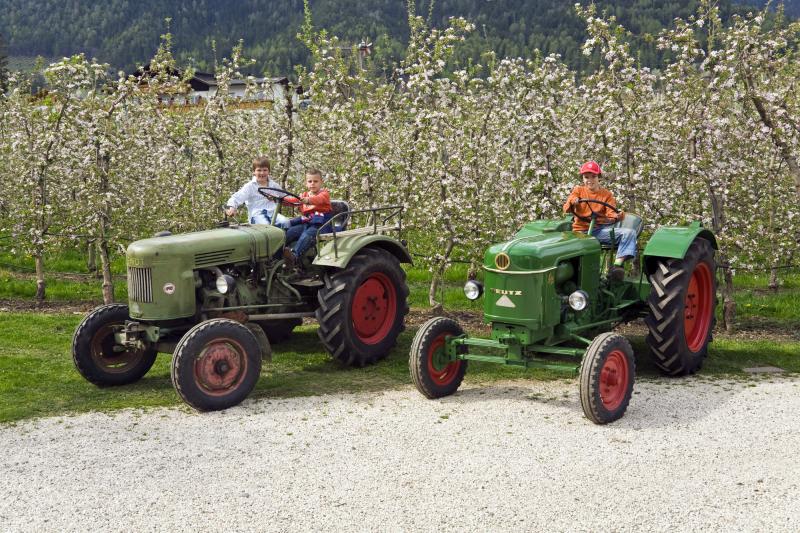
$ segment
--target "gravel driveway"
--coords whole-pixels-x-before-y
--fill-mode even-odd
[[[0,531],[124,530],[129,531],[263,530],[268,531],[439,531],[555,530],[626,531],[800,531],[800,378],[780,378],[742,383],[690,379],[638,382],[627,416],[612,425],[595,426],[582,417],[575,381],[506,383],[489,386],[466,385],[457,395],[438,401],[425,400],[414,390],[248,402],[227,412],[200,415],[182,408],[44,419],[0,428]]]

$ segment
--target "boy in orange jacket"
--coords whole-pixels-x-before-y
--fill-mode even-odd
[[[603,205],[589,202],[577,202],[581,199],[590,199],[604,202],[616,208],[616,202],[611,192],[601,187],[599,183],[602,171],[598,163],[589,160],[580,167],[580,174],[584,184],[574,187],[563,207],[564,213],[571,212],[576,215],[573,224],[573,230],[587,232],[592,214],[597,216],[591,235],[602,243],[611,245],[611,230],[616,222],[624,218],[624,211],[616,212],[612,209]],[[618,247],[614,267],[609,274],[613,279],[620,280],[624,277],[624,261],[633,258],[636,253],[636,232],[628,228],[614,228],[614,236]]]
[[[305,176],[307,191],[301,194],[300,200],[292,198],[284,198],[283,202],[299,207],[301,216],[290,220],[290,226],[286,233],[286,244],[297,241],[291,248],[285,247],[283,253],[284,260],[289,267],[294,266],[298,260],[315,242],[317,230],[331,218],[330,192],[323,187],[322,173],[316,169],[309,169]]]

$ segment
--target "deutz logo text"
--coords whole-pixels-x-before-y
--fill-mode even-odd
[[[493,290],[496,294],[521,296],[523,291],[519,290],[506,290],[494,288]]]

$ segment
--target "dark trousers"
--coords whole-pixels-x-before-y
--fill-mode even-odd
[[[321,224],[317,224],[305,223],[292,226],[286,231],[286,241],[287,245],[293,241],[297,241],[292,248],[293,253],[300,258],[309,248],[315,244],[316,234]],[[322,233],[326,233],[330,232],[330,225],[324,229]]]

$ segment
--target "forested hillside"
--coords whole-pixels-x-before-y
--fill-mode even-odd
[[[217,42],[218,56],[228,56],[233,44],[243,38],[246,54],[258,60],[255,71],[279,75],[291,74],[293,65],[308,63],[308,52],[296,38],[303,16],[303,0],[186,0],[171,2],[156,0],[98,0],[94,2],[75,0],[0,0],[0,32],[6,39],[10,56],[34,56],[57,57],[82,52],[99,60],[127,70],[150,59],[167,27],[165,19],[170,17],[176,55],[182,63],[208,69],[213,62],[212,40]],[[530,56],[534,49],[562,54],[567,64],[578,70],[585,70],[590,59],[580,54],[580,44],[585,36],[585,25],[574,13],[573,2],[560,0],[419,0],[414,11],[429,18],[433,26],[443,27],[450,16],[465,16],[477,27],[455,53],[463,65],[468,59],[480,60],[480,52],[493,49],[499,56]],[[340,37],[347,45],[357,43],[363,38],[374,43],[374,57],[377,67],[398,58],[404,51],[408,35],[405,0],[310,0],[314,23]],[[600,9],[616,16],[636,37],[632,37],[635,52],[643,65],[658,66],[662,60],[652,43],[641,35],[655,33],[677,17],[688,17],[696,12],[698,1],[662,2],[654,0],[595,1]],[[747,11],[728,0],[720,0],[719,5],[723,22],[733,13]],[[787,13],[800,14],[800,0],[787,0]],[[749,0],[763,6],[763,0]]]

